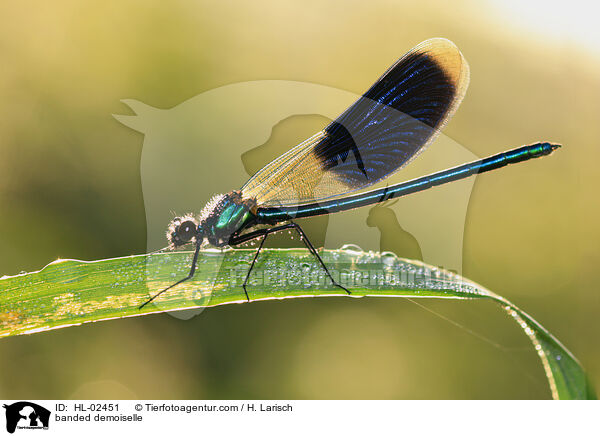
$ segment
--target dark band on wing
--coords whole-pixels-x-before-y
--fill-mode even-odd
[[[333,171],[340,180],[350,186],[365,184],[366,179],[372,183],[388,175],[414,156],[435,133],[448,114],[455,99],[457,90],[454,82],[435,57],[437,52],[417,51],[410,52],[394,64],[361,98],[325,129],[327,136],[314,148],[313,153],[321,163],[324,171]],[[355,159],[347,159],[351,151]]]
[[[316,147],[313,152],[321,162],[324,170],[330,170],[337,166],[341,163],[345,163],[351,151],[355,159],[355,164],[368,181],[368,178],[361,155],[356,143],[353,139],[349,131],[341,124],[334,120],[325,130],[326,135]]]

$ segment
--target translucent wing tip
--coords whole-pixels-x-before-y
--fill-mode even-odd
[[[467,90],[470,78],[470,69],[467,61],[456,45],[451,41],[445,38],[432,38],[422,42],[416,46],[400,59],[399,62],[406,57],[419,53],[425,53],[442,69],[449,79],[455,85],[457,97],[454,104],[455,108],[459,105]]]

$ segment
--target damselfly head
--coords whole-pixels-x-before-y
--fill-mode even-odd
[[[167,238],[172,246],[176,247],[181,246],[190,242],[196,237],[198,236],[199,232],[198,224],[193,217],[185,216],[187,217],[177,217],[172,220],[167,231]]]

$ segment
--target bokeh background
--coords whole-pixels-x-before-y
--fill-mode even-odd
[[[469,203],[464,240],[464,275],[509,298],[548,328],[580,359],[596,386],[600,385],[600,297],[595,272],[600,261],[597,188],[600,135],[600,34],[587,1],[569,5],[538,1],[391,2],[328,1],[227,3],[193,1],[84,3],[60,0],[50,3],[40,1],[2,2],[0,15],[0,275],[37,270],[58,257],[89,260],[141,253],[146,250],[146,224],[140,179],[142,135],[118,123],[110,114],[129,111],[119,100],[132,97],[158,108],[170,108],[204,91],[240,81],[278,79],[312,82],[361,93],[398,57],[423,39],[439,36],[453,40],[471,64],[471,83],[464,102],[444,132],[480,157],[544,138],[566,146],[543,163],[516,165],[478,178]],[[402,299],[313,299],[216,307],[186,322],[165,314],[94,324],[0,341],[0,398],[170,398],[174,399],[229,398],[539,399],[551,397],[540,362],[523,333],[499,308],[483,302],[421,300],[418,305]],[[266,162],[311,133],[324,122],[318,115],[288,119],[274,130],[268,146],[257,149],[255,160],[242,162],[250,173],[259,159]],[[381,241],[385,250],[407,243],[406,253],[419,253],[410,238],[403,242]],[[228,167],[209,169],[199,177],[207,184]],[[327,222],[307,222],[307,230],[320,234]]]

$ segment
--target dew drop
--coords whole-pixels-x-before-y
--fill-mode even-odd
[[[345,244],[339,249],[342,251],[352,252],[363,253],[364,251],[361,247],[355,244]]]

